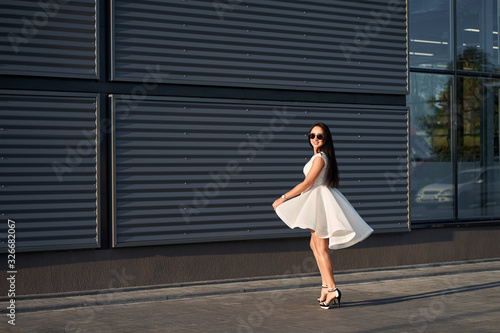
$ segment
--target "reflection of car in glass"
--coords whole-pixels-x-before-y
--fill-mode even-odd
[[[486,168],[482,168],[466,170],[458,173],[458,199],[459,207],[466,208],[472,205],[479,205],[483,206],[490,202],[500,199],[500,168],[496,167],[490,167]],[[450,175],[442,180],[424,187],[417,192],[415,200],[417,204],[421,204],[428,208],[434,208],[441,204],[449,204],[453,203],[454,197],[453,177]]]

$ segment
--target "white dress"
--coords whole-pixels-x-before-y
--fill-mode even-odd
[[[349,247],[367,238],[374,230],[364,221],[338,189],[329,187],[325,185],[327,158],[324,153],[319,153],[314,155],[304,167],[303,171],[306,176],[312,166],[313,159],[321,156],[325,161],[325,165],[312,185],[298,196],[286,201],[277,207],[276,212],[279,217],[291,228],[311,229],[315,231],[316,236],[320,238],[329,238],[329,249],[340,249]]]

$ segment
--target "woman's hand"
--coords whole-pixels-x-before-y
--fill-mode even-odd
[[[315,181],[322,169],[325,164],[324,159],[320,157],[313,159],[312,166],[305,178],[304,181],[295,186],[294,188],[286,193],[287,199],[291,199],[292,198],[302,193],[310,187]],[[280,199],[275,200],[272,205],[275,210],[282,203],[287,200],[283,198],[278,198]]]
[[[275,209],[287,199],[285,199],[280,197],[279,199],[275,200],[273,204],[272,205],[274,209],[275,210],[277,210]]]

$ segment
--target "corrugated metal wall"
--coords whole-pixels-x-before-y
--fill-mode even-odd
[[[358,105],[330,105],[326,104],[298,105],[254,101],[250,103],[232,100],[148,98],[131,107],[126,99],[113,97],[114,118],[113,150],[114,162],[114,246],[124,246],[161,243],[178,243],[278,237],[300,235],[296,230],[289,230],[276,216],[271,205],[276,198],[302,180],[302,167],[313,154],[305,135],[315,121],[325,121],[332,129],[341,176],[341,190],[370,225],[379,231],[408,231],[407,180],[407,108]]]
[[[83,78],[93,79],[97,78],[96,51],[96,5],[95,0],[66,0],[50,1],[28,0],[17,0],[15,1],[2,1],[0,12],[0,52],[1,56],[0,69],[0,74],[39,76]]]
[[[0,229],[1,250],[5,252],[7,245],[7,219],[15,220],[16,224],[16,247],[17,251],[97,247],[99,243],[98,235],[99,219],[97,199],[99,189],[97,163],[98,122],[96,94],[46,93],[40,94],[25,92],[0,92],[0,213],[5,227]]]
[[[385,93],[392,104],[407,92],[406,5],[404,0],[325,1],[285,1],[111,0],[105,3],[93,0],[57,1],[18,0],[2,4],[0,15],[0,74],[13,76],[14,89],[31,90],[13,91],[8,78],[0,77],[1,129],[1,214],[18,222],[20,250],[98,247],[100,234],[111,224],[116,246],[290,236],[299,234],[284,227],[271,210],[272,199],[301,180],[301,168],[310,154],[304,135],[312,121],[323,120],[334,129],[342,176],[342,190],[371,225],[382,232],[408,230],[406,157],[407,124],[405,107],[383,107]],[[114,129],[112,165],[107,164],[107,156],[99,163],[98,107],[96,97],[132,89],[130,97],[112,97],[112,110],[103,104],[103,120],[113,113]],[[287,104],[272,101],[274,89],[281,89],[283,100],[310,100],[313,95],[333,100],[326,92],[340,93],[354,103],[360,95],[380,106],[328,104]],[[100,231],[99,197],[99,172],[113,189],[113,220]],[[216,100],[147,96],[171,93],[168,89],[171,82],[187,96],[206,96],[206,85],[226,99]],[[263,88],[234,91],[234,87]],[[292,96],[294,90],[301,90],[301,97]],[[114,179],[105,178],[109,167]],[[111,45],[106,45],[107,36],[111,36]],[[246,100],[249,91],[257,94]]]
[[[314,90],[361,92],[374,92],[386,94],[406,94],[407,88],[406,6],[405,0],[269,1],[263,0],[241,1],[151,0],[140,2],[133,0],[113,0],[113,49],[112,78],[119,81],[140,81],[149,73],[151,66],[159,66],[163,72],[170,74],[165,82],[216,85],[227,85]]]

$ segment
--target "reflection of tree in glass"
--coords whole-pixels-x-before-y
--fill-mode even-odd
[[[419,118],[420,126],[425,129],[426,132],[430,138],[431,149],[435,152],[439,161],[450,161],[451,158],[449,146],[450,136],[450,112],[451,108],[450,101],[450,88],[453,81],[451,78],[444,86],[443,90],[437,94],[432,96],[427,102],[429,112]]]
[[[462,161],[478,161],[480,152],[481,108],[490,91],[491,94],[491,87],[487,87],[483,78],[477,77],[464,77],[457,80],[457,130],[458,158]],[[427,134],[432,138],[431,145],[432,149],[437,153],[441,161],[450,161],[450,153],[449,149],[451,136],[450,115],[451,108],[449,104],[451,97],[454,78],[450,78],[438,95],[428,100],[427,102],[433,113],[420,118],[421,124],[425,126]],[[461,64],[461,69],[475,71],[482,70],[485,66],[489,66],[486,53],[474,47],[468,47],[458,57],[457,64]],[[454,68],[452,63],[447,66],[450,69]],[[495,106],[498,105],[495,99]],[[496,99],[499,97],[495,94]]]
[[[477,77],[464,77],[457,81],[457,130],[458,158],[462,161],[479,161],[481,152],[481,130],[485,131],[487,129],[481,127],[481,117],[484,116],[482,108],[485,108],[491,98],[494,94],[491,88],[485,84],[485,79]],[[474,47],[469,47],[458,57],[457,64],[462,70],[481,71],[492,67],[492,65],[486,53]]]
[[[486,53],[476,47],[469,46],[465,48],[462,53],[459,54],[457,60],[457,69],[467,71],[475,71],[473,72],[481,71],[485,72],[490,70],[494,65],[489,61],[488,56]],[[448,64],[448,69],[453,70],[453,63]]]

